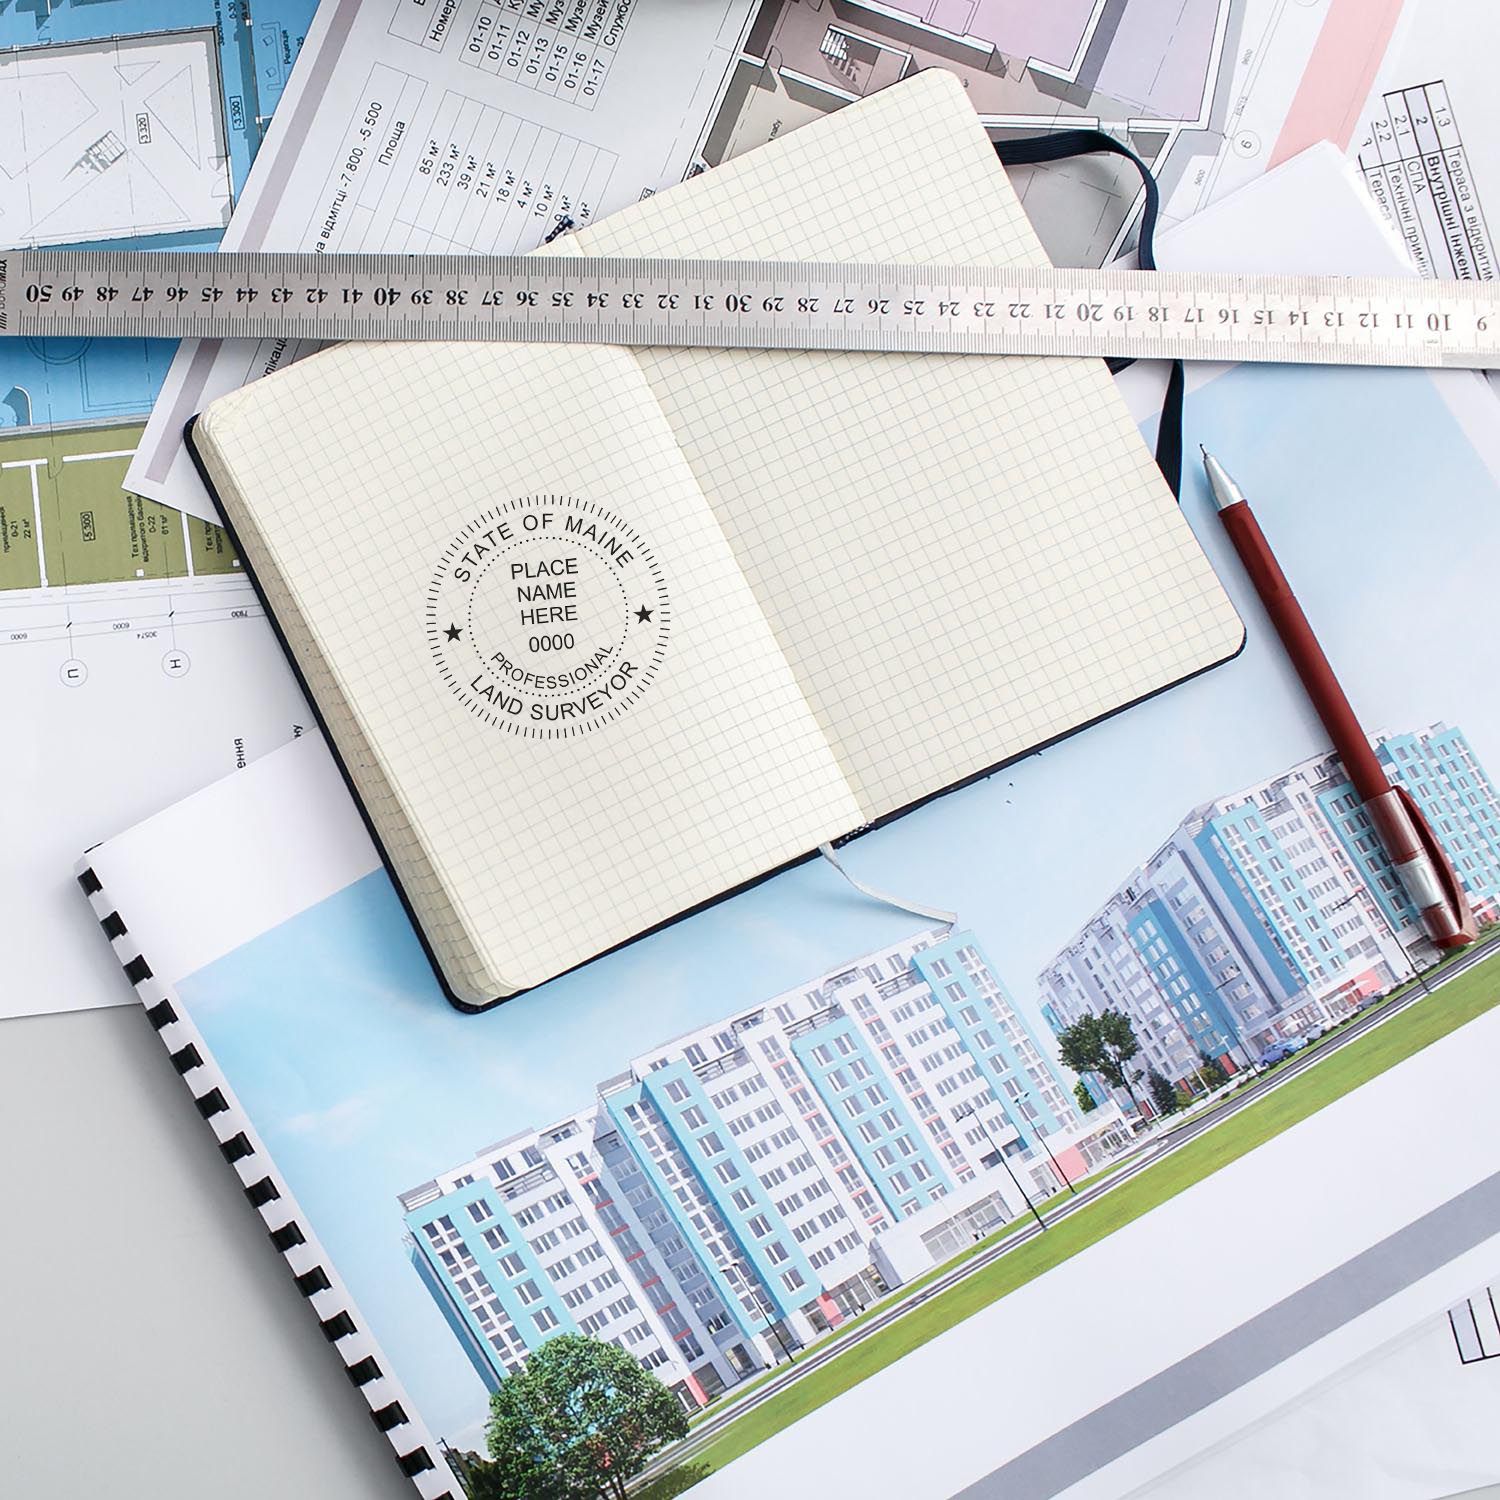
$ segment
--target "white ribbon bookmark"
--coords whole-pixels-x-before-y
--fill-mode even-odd
[[[839,859],[831,844],[825,843],[818,846],[819,852],[848,883],[863,895],[893,908],[937,922],[949,928],[955,927],[958,919],[956,913],[900,899],[879,891],[866,884],[849,872]]]

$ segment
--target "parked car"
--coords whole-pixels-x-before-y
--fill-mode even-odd
[[[1291,1052],[1296,1052],[1305,1048],[1312,1038],[1308,1033],[1304,1033],[1287,1037],[1282,1044]]]
[[[1289,1058],[1296,1049],[1286,1041],[1279,1041],[1266,1048],[1257,1060],[1257,1068],[1262,1070],[1270,1068]]]
[[[1315,1023],[1300,1034],[1303,1041],[1308,1042],[1316,1041],[1326,1034],[1327,1028],[1321,1023]]]

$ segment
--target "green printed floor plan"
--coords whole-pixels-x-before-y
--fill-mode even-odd
[[[134,495],[122,494],[121,482],[141,431],[140,422],[123,425],[25,429],[0,436],[0,591],[8,591],[238,573],[240,565],[221,528]]]

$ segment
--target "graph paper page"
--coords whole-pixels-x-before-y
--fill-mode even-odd
[[[889,813],[1233,654],[1242,628],[1099,361],[799,352],[657,350],[638,357],[870,819]],[[1005,264],[1042,262],[1044,256],[961,86],[951,74],[930,70],[571,236],[570,253]]]
[[[214,404],[199,425],[197,444],[452,986],[470,1002],[540,982],[856,826],[860,810],[641,372],[624,350],[487,345],[379,345],[332,349]]]

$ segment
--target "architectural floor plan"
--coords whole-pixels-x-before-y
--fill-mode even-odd
[[[111,240],[145,234],[222,230],[232,205],[229,161],[214,29],[206,27],[161,34],[18,48],[7,56],[0,74],[0,172],[8,183],[0,234],[6,244],[53,244]]]
[[[0,8],[0,246],[213,249],[219,241],[301,44],[316,0],[265,0],[221,14],[219,0],[17,0]],[[0,353],[0,430],[97,421],[113,422],[147,414],[170,361],[172,345],[134,340],[83,341],[8,341]]]
[[[1184,217],[1288,153],[1310,80],[1336,100],[1348,93],[1347,51],[1340,49],[1334,78],[1319,56],[1329,25],[1343,25],[1345,14],[1384,12],[1390,5],[1349,6],[1345,0],[1058,0],[1043,6],[1019,0],[914,0],[898,5],[871,0],[763,0],[704,146],[705,160],[715,163],[922,68],[941,67],[958,74],[996,138],[1067,124],[1100,127],[1127,141],[1156,171],[1168,217]],[[1056,260],[1099,264],[1130,248],[1140,187],[1133,171],[1095,162],[1024,174],[1025,205]]]

